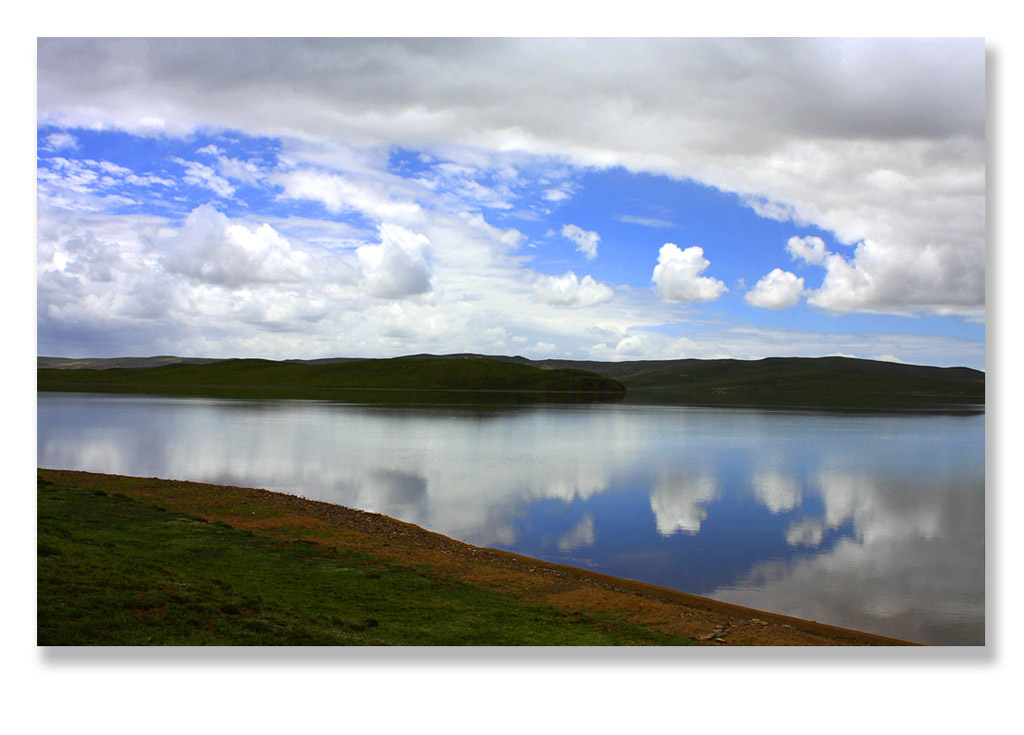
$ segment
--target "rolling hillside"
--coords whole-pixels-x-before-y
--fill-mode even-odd
[[[551,360],[531,364],[554,368],[570,366],[591,371],[619,381],[626,387],[631,401],[650,403],[662,402],[707,405],[770,405],[864,407],[910,405],[983,404],[985,400],[985,373],[965,367],[944,368],[840,357],[816,358],[768,358],[750,361],[729,359],[711,360],[690,359],[663,361],[634,361],[613,363]]]
[[[578,369],[549,369],[480,357],[428,361],[409,358],[358,360],[312,364],[294,361],[228,360],[199,364],[182,363],[140,368],[74,369],[42,368],[38,370],[38,389],[44,391],[56,390],[217,395],[245,397],[277,397],[330,398],[338,400],[373,400],[366,392],[401,393],[400,399],[419,403],[420,394],[522,394],[526,398],[564,395],[621,397],[626,390],[617,381]]]
[[[942,368],[840,357],[806,358],[768,358],[760,360],[700,359],[608,362],[564,360],[530,360],[521,356],[418,355],[389,359],[330,358],[306,361],[224,360],[173,357],[90,359],[39,358],[39,390],[99,390],[214,394],[247,397],[329,397],[338,400],[365,400],[358,395],[341,394],[346,391],[402,391],[402,402],[446,402],[444,395],[412,397],[412,392],[475,392],[608,394],[641,404],[732,405],[855,408],[981,406],[985,400],[985,373],[965,367]]]

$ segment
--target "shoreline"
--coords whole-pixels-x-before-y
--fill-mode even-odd
[[[339,405],[429,409],[466,408],[508,409],[595,406],[620,406],[638,408],[679,408],[821,414],[974,416],[986,413],[987,403],[956,403],[942,404],[910,403],[875,405],[836,405],[749,403],[719,403],[698,400],[673,402],[639,391],[623,394],[577,391],[496,391],[486,390],[359,388],[353,389],[315,388],[305,389],[277,389],[272,393],[262,393],[246,387],[211,387],[207,389],[162,388],[158,390],[135,390],[135,386],[118,386],[110,384],[83,384],[73,387],[37,386],[37,394],[58,394],[124,396],[140,396],[156,398],[202,398],[218,400],[257,401],[306,401]],[[402,399],[387,400],[395,394],[402,394]],[[468,400],[445,400],[460,395]],[[376,396],[382,400],[357,400]],[[424,400],[410,400],[409,396],[419,396]],[[338,395],[325,395],[332,390]],[[542,400],[546,395],[552,400]]]
[[[113,488],[124,495],[264,536],[304,541],[336,548],[351,548],[403,564],[424,566],[453,579],[513,593],[564,610],[613,614],[648,629],[714,645],[773,645],[796,646],[848,645],[905,646],[917,643],[745,607],[646,583],[536,559],[511,552],[474,546],[389,516],[263,489],[75,471],[37,468],[38,478],[71,482],[79,486]]]

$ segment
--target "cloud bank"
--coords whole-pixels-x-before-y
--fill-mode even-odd
[[[864,313],[985,318],[985,81],[983,40],[827,39],[52,39],[38,41],[38,124],[55,127],[39,145],[63,159],[40,169],[40,343],[79,351],[100,339],[112,349],[290,355],[299,344],[307,354],[388,354],[457,345],[466,351],[503,344],[552,345],[563,356],[747,356],[767,353],[775,338],[763,331],[760,341],[723,329],[670,337],[655,331],[682,318],[674,305],[735,302],[770,309],[810,306],[830,314]],[[580,278],[578,260],[544,277],[530,267],[531,238],[493,216],[508,212],[527,221],[575,203],[580,172],[621,170],[713,186],[764,218],[831,234],[790,238],[750,280],[768,271],[749,292],[708,266],[725,262],[711,247],[662,245],[647,292],[623,287],[597,268],[614,255],[588,221],[568,213],[552,223],[595,268]],[[221,140],[177,153],[176,178],[76,156],[89,130],[121,130],[152,140],[186,140],[204,130],[272,139],[280,151],[274,161],[246,159]],[[615,218],[635,230],[689,225],[641,213],[626,203]],[[289,216],[246,210],[246,186],[296,210]],[[167,208],[164,216],[117,214],[140,200],[128,186],[140,187]],[[417,172],[399,176],[393,156],[400,151],[417,152]],[[194,187],[211,199],[181,203],[177,184]],[[825,336],[817,343],[854,353],[855,336],[838,345]],[[869,354],[913,356],[887,342]],[[540,193],[537,204],[523,205],[526,184]],[[318,330],[328,320],[347,342]],[[303,203],[323,208],[328,216],[298,208]]]
[[[39,44],[39,120],[71,126],[106,125],[142,132],[183,132],[210,125],[284,137],[335,138],[366,146],[469,146],[483,150],[562,155],[580,165],[621,167],[699,181],[738,194],[763,215],[819,225],[856,250],[829,269],[829,281],[815,303],[834,310],[922,310],[940,313],[976,313],[984,307],[984,57],[982,40],[816,39],[683,40],[407,39],[233,39],[42,39]],[[923,271],[907,266],[920,259],[926,262]]]

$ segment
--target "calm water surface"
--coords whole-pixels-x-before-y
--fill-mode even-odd
[[[260,487],[383,513],[467,541],[790,615],[932,644],[984,644],[984,416],[857,415],[614,405],[497,409],[386,408],[297,401],[280,402],[42,393],[38,397],[38,466]]]

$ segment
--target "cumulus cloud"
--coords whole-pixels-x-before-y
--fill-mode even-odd
[[[813,265],[820,265],[824,264],[829,254],[823,240],[817,236],[799,237],[794,236],[788,239],[786,249],[794,260],[800,260]]]
[[[970,247],[950,248],[931,246],[917,249],[865,239],[855,245],[852,258],[828,250],[820,237],[791,237],[786,244],[786,250],[794,260],[826,268],[821,288],[807,291],[808,303],[830,311],[841,312],[860,311],[864,312],[961,314],[967,316],[980,316],[984,306],[984,271],[970,266],[974,256]]]
[[[597,232],[584,230],[575,224],[567,224],[562,227],[561,232],[562,236],[573,242],[578,250],[589,260],[594,259],[597,255],[597,250],[600,238]]]
[[[384,223],[379,226],[380,244],[361,246],[356,250],[370,294],[384,299],[399,299],[427,293],[433,288],[428,258],[431,248],[429,240],[423,235],[412,232],[394,224]]]
[[[574,307],[590,306],[608,301],[613,297],[614,293],[612,289],[605,284],[595,281],[589,274],[580,279],[572,270],[560,276],[541,276],[534,282],[534,298],[539,302],[555,305]]]
[[[745,301],[754,306],[772,309],[782,309],[791,307],[797,304],[804,287],[804,279],[790,272],[775,268],[768,274],[760,279],[751,290],[746,293],[744,297]]]
[[[978,317],[984,312],[985,272],[972,266],[974,255],[970,248],[954,249],[931,247],[915,250],[868,240],[858,243],[851,260],[833,252],[825,260],[826,273],[821,287],[808,297],[808,303],[832,311],[868,311],[897,313],[923,311],[939,314],[960,314]]]
[[[268,224],[252,228],[243,224],[234,224],[223,214],[210,205],[201,205],[189,214],[179,231],[164,241],[162,263],[167,271],[187,276],[195,281],[223,286],[236,287],[251,284],[300,284],[310,277],[309,255],[293,249],[290,243]]]
[[[722,281],[701,275],[711,263],[704,256],[704,250],[698,246],[692,246],[682,250],[673,243],[666,243],[660,248],[658,262],[653,271],[652,280],[662,298],[670,302],[701,302],[712,301],[728,290]]]

